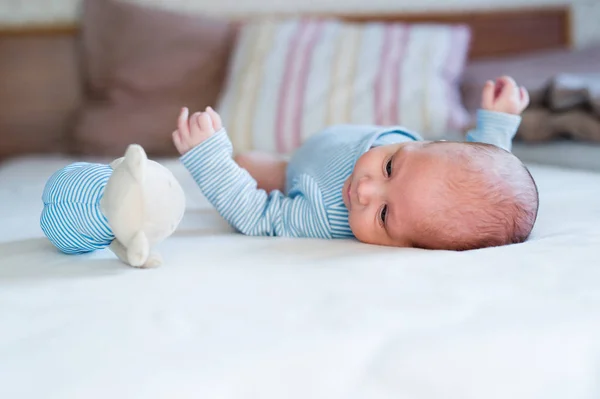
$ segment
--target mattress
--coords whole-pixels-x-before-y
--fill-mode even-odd
[[[528,243],[461,253],[376,247],[349,240],[332,241],[244,237],[231,230],[206,202],[184,170],[174,160],[161,160],[183,183],[189,207],[178,231],[158,248],[166,262],[161,268],[142,270],[123,266],[108,250],[86,255],[63,255],[56,252],[43,236],[38,224],[43,183],[51,173],[71,160],[33,157],[6,162],[0,168],[0,398],[181,398],[233,398],[505,399],[600,398],[600,174],[542,166],[531,167],[542,194],[539,220]]]
[[[532,144],[534,143],[514,142],[512,152],[524,162],[568,168],[591,170],[600,172],[600,143],[591,142],[590,143],[570,140],[557,140],[549,142]]]

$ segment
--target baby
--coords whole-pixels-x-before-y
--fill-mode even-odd
[[[404,128],[366,125],[336,125],[315,134],[296,151],[289,162],[264,154],[244,154],[232,159],[232,145],[217,113],[210,107],[189,117],[188,109],[182,109],[173,140],[183,162],[207,199],[234,228],[246,235],[305,237],[329,239],[354,237],[362,242],[377,245],[449,250],[466,250],[524,242],[528,238],[537,216],[539,192],[527,168],[511,153],[511,144],[521,120],[520,115],[529,103],[528,92],[506,76],[486,83],[482,95],[482,106],[477,115],[477,127],[467,133],[466,142],[424,141],[419,135]]]

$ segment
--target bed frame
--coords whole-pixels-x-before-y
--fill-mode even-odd
[[[362,22],[370,20],[395,21],[400,21],[412,23],[424,23],[429,22],[440,23],[465,24],[469,26],[472,32],[472,38],[470,57],[475,59],[496,56],[515,55],[534,51],[569,48],[573,46],[572,39],[571,9],[567,6],[562,7],[550,7],[488,11],[479,11],[444,13],[426,13],[420,14],[345,16],[347,20]]]
[[[455,11],[444,13],[435,12],[417,13],[343,14],[318,14],[322,17],[334,17],[353,22],[380,21],[393,22],[424,23],[428,22],[441,23],[454,23],[467,24],[472,29],[473,39],[471,46],[470,59],[476,59],[497,56],[515,55],[533,51],[570,48],[572,44],[572,35],[571,10],[569,6],[561,6],[555,7],[545,6],[544,7],[492,10],[480,10],[463,12]],[[77,34],[78,29],[77,25],[51,25],[53,26],[9,27],[0,27],[0,38],[8,36],[68,36]]]

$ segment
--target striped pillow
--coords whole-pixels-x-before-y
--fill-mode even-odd
[[[427,139],[437,139],[462,129],[468,121],[468,116],[461,103],[457,82],[462,72],[469,46],[470,32],[467,27],[449,25],[382,23],[350,23],[329,19],[290,19],[282,21],[258,20],[241,26],[218,108],[236,151],[259,150],[288,155],[311,135],[332,124],[350,123],[357,124],[400,125],[419,132]]]

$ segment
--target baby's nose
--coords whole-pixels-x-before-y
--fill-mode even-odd
[[[365,206],[369,204],[373,197],[377,195],[377,186],[375,182],[371,179],[366,177],[364,177],[359,180],[357,188],[357,195],[359,204]]]

